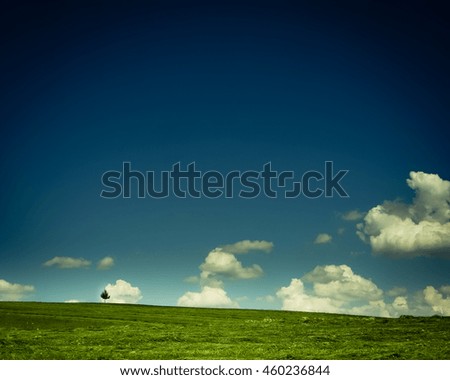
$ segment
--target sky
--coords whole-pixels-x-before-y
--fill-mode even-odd
[[[450,33],[446,11],[438,2],[402,1],[323,1],[248,1],[186,2],[174,1],[6,2],[1,16],[0,107],[1,132],[0,167],[0,301],[101,302],[100,293],[106,288],[112,301],[156,305],[314,311],[394,317],[401,315],[450,315],[450,162],[448,153],[450,109]],[[329,196],[287,198],[282,190],[274,196],[239,197],[239,188],[229,196],[139,197],[136,177],[130,181],[130,197],[101,197],[102,192],[111,190],[101,181],[105,172],[118,171],[117,183],[123,180],[126,161],[133,171],[154,172],[158,189],[162,172],[168,172],[178,163],[184,171],[192,162],[201,173],[260,172],[268,162],[276,172],[293,171],[297,180],[312,170],[325,176],[326,162],[333,162],[333,175],[346,170],[339,183],[348,195],[343,197],[334,188]],[[308,183],[313,190],[324,189],[326,180],[314,176]]]

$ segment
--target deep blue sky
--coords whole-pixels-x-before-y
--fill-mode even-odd
[[[273,242],[272,252],[234,256],[245,268],[257,263],[265,274],[246,280],[227,273],[220,288],[236,306],[258,308],[288,308],[278,290],[312,271],[316,266],[347,265],[357,275],[370,280],[382,290],[384,303],[393,302],[388,293],[394,287],[406,288],[398,294],[408,299],[409,313],[430,313],[434,301],[424,302],[423,290],[429,285],[441,292],[445,311],[450,269],[449,248],[444,241],[442,253],[420,254],[416,248],[404,255],[373,251],[373,246],[357,237],[355,223],[363,223],[363,214],[386,200],[411,203],[415,193],[406,183],[411,171],[437,174],[442,180],[450,180],[448,145],[449,138],[450,36],[447,11],[437,3],[412,1],[276,2],[235,2],[115,1],[26,3],[13,1],[4,3],[1,18],[0,98],[1,102],[0,278],[8,283],[0,287],[0,298],[45,301],[97,301],[100,290],[121,279],[140,289],[144,304],[176,305],[185,292],[200,292],[209,284],[183,281],[188,277],[201,275],[199,267],[213,248],[245,240]],[[324,199],[176,199],[101,199],[101,175],[108,170],[119,170],[125,160],[138,170],[168,170],[176,161],[186,165],[194,160],[201,171],[259,170],[270,160],[275,170],[292,170],[300,174],[311,169],[322,170],[327,160],[350,172],[342,182],[351,197]],[[54,257],[82,258],[91,262],[87,267],[63,269],[57,265],[43,265]],[[97,261],[110,256],[115,264],[107,270],[96,270]],[[341,217],[351,210],[360,210],[361,217],[347,222]],[[313,243],[319,233],[330,234],[332,241],[322,244]],[[333,298],[332,292],[325,295],[316,291],[308,296]],[[33,285],[33,292],[19,287]]]

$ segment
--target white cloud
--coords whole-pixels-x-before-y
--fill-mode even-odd
[[[255,264],[249,266],[245,266],[236,258],[235,254],[248,253],[250,250],[269,251],[274,247],[272,243],[265,241],[256,241],[244,240],[236,243],[216,248],[209,252],[204,261],[199,267],[201,271],[200,277],[192,276],[184,280],[193,283],[199,281],[202,286],[206,286],[219,288],[223,287],[223,280],[228,279],[251,279],[261,277],[264,273],[262,269],[259,265]]]
[[[346,221],[354,221],[359,220],[363,218],[365,214],[356,209],[357,210],[352,210],[347,212],[342,215],[342,219]]]
[[[216,248],[208,254],[204,261],[200,266],[202,273],[201,275],[202,279],[207,279],[212,276],[222,275],[229,278],[240,279],[249,279],[259,277],[263,274],[263,270],[259,265],[255,264],[249,267],[244,267],[241,262],[237,260],[235,256],[231,253],[225,252],[220,248]]]
[[[328,265],[324,266],[317,266],[314,270],[303,277],[304,281],[312,282],[315,294],[320,297],[328,297],[339,300],[346,301],[356,301],[363,300],[373,301],[381,299],[383,294],[382,290],[377,287],[372,281],[353,273],[352,269],[346,265]]]
[[[404,314],[408,312],[409,311],[408,300],[407,302],[407,297],[399,296],[395,298],[392,304],[393,309],[399,314]]]
[[[45,262],[43,265],[48,267],[53,266],[57,266],[58,268],[65,269],[73,269],[78,268],[89,267],[91,264],[91,262],[82,258],[63,257],[57,256]]]
[[[445,293],[447,286],[445,285],[438,289],[430,285],[410,296],[400,296],[395,299],[392,305],[391,312],[392,316],[398,316],[404,314],[419,316],[428,316],[435,315],[450,316],[450,294]]]
[[[433,312],[445,316],[450,316],[450,297],[448,296],[444,297],[441,293],[432,286],[427,286],[423,291],[424,299],[427,304],[432,308]]]
[[[314,241],[314,244],[323,244],[330,243],[332,239],[332,236],[326,233],[321,233],[317,235]]]
[[[4,279],[0,279],[0,301],[16,301],[20,300],[28,294],[35,290],[34,286],[30,285],[25,285],[10,283]]]
[[[407,289],[399,287],[390,290],[387,295],[395,299],[391,302],[386,302],[383,291],[372,281],[354,273],[352,269],[346,265],[328,265],[319,266],[301,278],[294,278],[288,286],[280,288],[276,294],[277,298],[282,301],[282,309],[287,310],[375,316],[384,317],[397,317],[404,315],[429,316],[435,314],[450,316],[450,286],[445,285],[437,289],[432,286],[428,286],[414,295],[409,297]]]
[[[114,260],[112,257],[106,256],[99,261],[97,265],[97,269],[101,270],[105,270],[109,269],[114,266]]]
[[[425,220],[436,221],[444,224],[450,220],[450,181],[444,180],[435,174],[428,174],[421,172],[410,172],[410,179],[406,180],[410,188],[416,191],[416,196],[414,200],[414,207],[411,211],[415,220]]]
[[[82,301],[75,299],[68,299],[70,300],[65,300],[64,303],[79,303]]]
[[[273,248],[273,244],[274,243],[262,240],[258,241],[258,240],[253,241],[247,240],[243,240],[233,244],[225,245],[220,247],[223,251],[228,252],[234,254],[243,254],[247,253],[252,250],[257,250],[266,252],[270,252]]]
[[[191,276],[185,279],[185,282],[194,283],[199,283],[201,288],[200,292],[193,292],[189,291],[179,298],[178,303],[179,306],[207,307],[239,307],[238,303],[230,299],[224,289],[224,280],[246,280],[256,278],[263,275],[263,270],[259,265],[255,264],[249,266],[245,266],[236,258],[235,254],[244,254],[254,250],[269,252],[273,247],[272,242],[243,240],[236,243],[218,247],[209,252],[204,261],[199,267],[201,272],[199,276]],[[241,296],[240,300],[245,300]]]
[[[408,186],[417,192],[412,204],[405,204],[397,201],[391,202],[386,202],[371,209],[365,217],[363,222],[357,225],[357,233],[360,238],[370,244],[374,253],[387,255],[400,258],[423,256],[434,256],[450,258],[450,181],[441,179],[438,175],[419,172],[410,172],[410,177],[407,181]]]
[[[118,279],[115,284],[109,284],[104,288],[110,296],[109,302],[116,303],[129,303],[133,304],[138,303],[139,300],[143,298],[140,290],[138,287],[134,287],[129,283],[123,280]]]
[[[238,308],[239,306],[237,302],[231,300],[224,289],[205,286],[200,292],[187,292],[182,296],[178,300],[177,305],[187,307],[198,307],[221,308]]]
[[[379,316],[389,316],[389,306],[384,303],[382,290],[377,287],[372,281],[354,273],[351,268],[346,265],[328,265],[324,266],[318,266],[312,271],[308,273],[300,279],[292,279],[290,285],[279,290],[276,295],[282,302],[282,309],[304,311],[349,314],[359,314]],[[312,288],[306,288],[305,283],[312,283]]]
[[[288,287],[283,287],[277,291],[276,296],[283,301],[282,309],[285,310],[304,311],[317,312],[323,312],[336,313],[340,312],[343,302],[324,297],[318,297],[306,293],[305,291],[303,282],[299,279],[293,278]]]

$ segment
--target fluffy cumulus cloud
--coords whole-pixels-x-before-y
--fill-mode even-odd
[[[346,265],[328,265],[324,266],[317,266],[314,270],[303,277],[304,280],[313,284],[315,294],[320,297],[331,297],[329,298],[345,301],[375,301],[381,299],[383,294],[382,290],[377,287],[372,281],[354,273],[350,267]]]
[[[269,252],[273,249],[273,244],[264,240],[260,241],[243,240],[235,243],[218,247],[209,252],[202,264],[199,267],[201,275],[188,277],[185,281],[192,283],[199,283],[201,289],[200,292],[188,292],[179,298],[178,305],[182,306],[217,307],[239,307],[238,303],[230,299],[224,289],[224,281],[231,280],[247,280],[261,277],[264,273],[262,268],[256,264],[245,266],[235,256],[239,254],[245,254],[251,251],[258,251]]]
[[[0,301],[18,301],[22,299],[26,296],[34,291],[34,286],[11,283],[3,279],[0,279]]]
[[[224,289],[214,287],[204,286],[200,292],[187,292],[182,296],[178,300],[177,305],[187,307],[198,307],[221,308],[238,308],[239,306],[237,302],[231,300]]]
[[[360,210],[352,210],[345,213],[342,215],[342,219],[346,221],[355,221],[359,220],[363,218],[365,214],[364,213],[359,211]]]
[[[424,300],[432,309],[435,314],[446,316],[450,316],[450,296],[445,296],[440,292],[432,286],[427,286],[423,291]]]
[[[201,273],[201,278],[205,280],[212,277],[221,276],[237,279],[249,279],[259,277],[263,274],[262,268],[256,264],[248,267],[244,267],[241,262],[237,260],[235,256],[231,253],[223,251],[221,248],[216,248],[208,254],[204,262],[200,265]]]
[[[99,261],[97,265],[97,269],[101,270],[105,270],[109,269],[114,266],[114,260],[112,257],[106,256]]]
[[[429,316],[435,314],[445,316],[450,316],[450,286],[444,285],[437,289],[432,286],[428,286],[413,296],[409,295],[407,289],[402,287],[396,287],[385,293],[371,280],[356,274],[348,265],[327,265],[319,266],[301,278],[293,278],[289,285],[281,288],[277,291],[276,296],[282,303],[282,310],[288,310],[376,316],[383,317],[397,317],[404,315]],[[389,303],[386,298],[390,299]]]
[[[438,175],[419,172],[411,172],[407,183],[410,188],[415,191],[415,197],[411,205],[396,201],[392,202],[387,201],[369,210],[362,223],[357,225],[357,233],[361,239],[370,244],[374,253],[388,255],[396,258],[423,256],[450,258],[450,181],[441,179]]]
[[[285,310],[304,311],[317,312],[323,312],[336,313],[340,312],[343,302],[326,297],[318,297],[313,294],[314,293],[308,294],[305,290],[304,284],[301,279],[292,279],[290,284],[286,287],[283,287],[277,291],[276,296],[283,301],[282,309]]]
[[[318,266],[312,271],[308,273],[300,279],[292,279],[289,286],[280,288],[276,294],[282,302],[282,308],[285,310],[292,310],[337,313],[370,315],[381,316],[391,316],[389,310],[393,305],[386,305],[383,299],[383,291],[376,286],[372,281],[354,273],[350,267],[346,265],[327,265],[325,266]],[[306,288],[305,284],[311,285]]]
[[[407,297],[399,296],[395,298],[392,304],[392,308],[398,313],[396,314],[405,314],[409,311],[409,307],[407,299]]]
[[[317,235],[314,241],[315,244],[323,244],[330,243],[332,239],[332,236],[326,233],[321,233]]]
[[[142,299],[142,295],[140,290],[138,287],[134,287],[128,282],[121,279],[118,279],[115,284],[109,284],[104,288],[110,296],[109,302],[116,303],[128,303],[133,304],[137,303]]]
[[[253,264],[249,266],[244,266],[236,257],[237,254],[244,254],[250,251],[257,251],[270,252],[273,247],[272,242],[262,241],[257,241],[243,240],[230,245],[226,245],[216,248],[209,252],[203,263],[199,267],[200,271],[199,281],[203,286],[219,287],[223,287],[223,280],[232,279],[251,279],[261,277],[264,273],[262,268],[257,264]]]
[[[70,269],[85,268],[90,266],[91,262],[82,258],[64,257],[57,256],[45,262],[43,265],[47,267],[55,266],[61,269]]]

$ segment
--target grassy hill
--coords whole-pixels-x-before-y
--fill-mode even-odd
[[[134,305],[103,304],[24,303],[14,302],[0,302],[0,359],[7,359],[450,359],[450,318],[432,317],[410,317],[391,319],[314,313],[256,310],[201,309]]]

